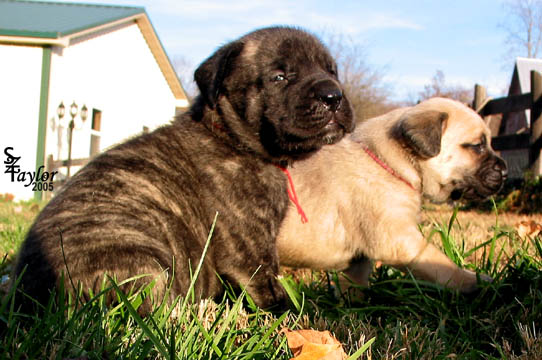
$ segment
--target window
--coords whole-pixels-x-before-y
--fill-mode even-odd
[[[92,125],[90,133],[91,133],[90,152],[91,157],[99,153],[100,151],[101,126],[102,110],[92,109]]]

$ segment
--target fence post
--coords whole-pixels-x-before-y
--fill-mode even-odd
[[[540,120],[542,113],[542,74],[533,70],[531,73],[531,89],[532,103],[530,121],[530,136],[529,147],[530,145],[529,154],[529,165],[535,176],[540,175],[541,171],[540,157],[542,137],[541,138],[542,130],[542,120]]]
[[[477,112],[479,112],[484,104],[485,101],[487,97],[487,93],[485,87],[482,86],[478,84],[475,84],[474,92],[473,109]]]

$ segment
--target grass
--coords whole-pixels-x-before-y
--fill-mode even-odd
[[[360,289],[363,296],[337,295],[332,286],[339,274],[285,269],[281,281],[291,298],[291,310],[282,314],[269,313],[256,308],[244,292],[237,296],[229,293],[217,301],[190,302],[180,298],[172,305],[157,303],[151,315],[142,319],[136,309],[151,290],[147,287],[133,294],[123,294],[114,281],[106,282],[105,288],[116,292],[120,303],[116,306],[105,307],[101,293],[83,307],[73,307],[63,301],[49,303],[40,315],[23,315],[14,310],[11,293],[5,293],[0,304],[0,358],[19,359],[290,359],[292,355],[280,328],[329,330],[339,339],[352,359],[542,359],[542,238],[520,238],[515,229],[516,222],[528,218],[542,224],[540,216],[529,217],[506,214],[482,214],[439,208],[425,210],[420,229],[429,240],[437,244],[460,266],[491,275],[496,281],[484,284],[476,295],[462,295],[429,283],[414,280],[412,276],[385,266],[378,266],[372,276],[370,288]],[[0,267],[0,275],[7,275],[13,260],[13,256],[32,220],[39,210],[39,203],[1,203],[0,208],[0,249],[4,254]]]

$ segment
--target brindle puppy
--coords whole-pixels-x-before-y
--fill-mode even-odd
[[[159,297],[170,284],[173,296],[186,294],[191,274],[199,262],[216,212],[219,216],[196,288],[197,297],[213,297],[223,290],[217,274],[234,284],[245,286],[257,305],[264,307],[285,302],[285,293],[277,281],[278,262],[275,238],[288,206],[287,179],[277,165],[285,166],[302,155],[339,140],[354,127],[351,108],[338,82],[336,64],[322,44],[306,32],[291,28],[267,28],[249,34],[220,48],[196,70],[195,78],[201,93],[188,113],[149,134],[138,136],[100,155],[74,176],[38,216],[21,248],[13,277],[22,275],[21,290],[42,302],[47,300],[50,290],[58,285],[63,275],[65,289],[71,288],[71,283],[80,284],[85,295],[98,291],[105,273],[122,281],[139,274],[149,274],[158,281],[153,292]]]

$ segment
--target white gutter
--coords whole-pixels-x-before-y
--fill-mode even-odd
[[[6,36],[0,35],[0,43],[22,44],[31,45],[50,45],[54,46],[67,47],[69,44],[70,39],[66,37],[58,38],[41,38],[22,36]]]
[[[31,45],[47,45],[63,47],[64,48],[69,46],[71,41],[77,38],[122,24],[130,22],[135,22],[140,17],[144,16],[144,13],[140,13],[126,18],[119,19],[119,20],[83,30],[79,32],[56,38],[46,38],[23,36],[8,36],[0,35],[0,43],[24,44]]]
[[[144,13],[140,13],[134,15],[111,22],[94,27],[90,28],[65,36],[68,41],[68,46],[70,41],[89,34],[94,33],[127,23],[137,21],[140,17],[144,16]]]

